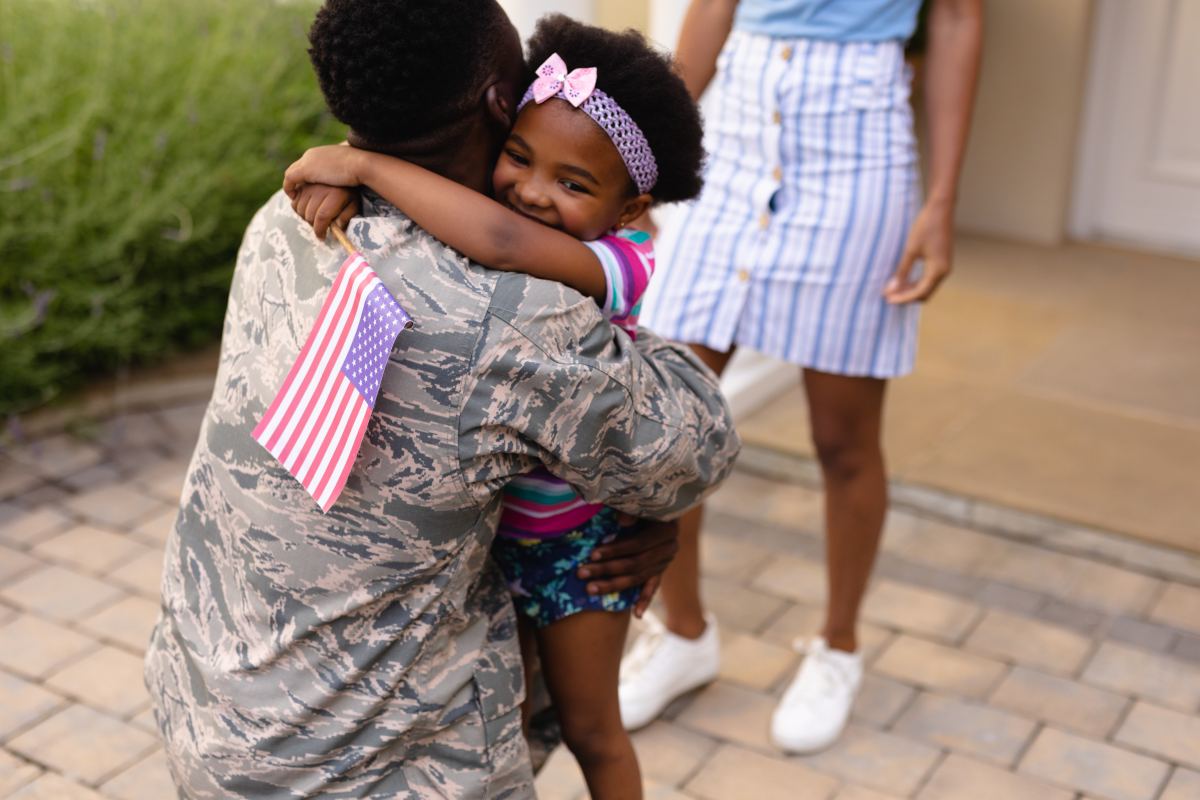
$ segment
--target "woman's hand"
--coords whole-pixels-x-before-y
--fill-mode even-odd
[[[951,271],[953,250],[953,220],[952,205],[930,200],[922,207],[911,227],[899,265],[884,289],[884,297],[890,304],[901,304],[928,300]],[[923,263],[920,276],[914,282],[910,276],[917,259],[921,259]]]
[[[642,519],[636,521],[640,526],[638,533],[615,542],[598,546],[594,550],[590,561],[578,569],[578,578],[589,581],[587,587],[589,594],[598,595],[640,586],[641,594],[634,608],[634,616],[640,618],[648,608],[661,582],[661,575],[678,551],[678,523]],[[622,516],[621,525],[630,518]]]
[[[928,151],[928,199],[912,225],[898,269],[883,291],[888,303],[899,304],[929,299],[951,270],[953,242],[953,211],[975,93],[982,45],[983,0],[934,0],[929,9],[924,74]],[[921,276],[914,283],[910,276],[917,258],[924,260]]]
[[[360,213],[360,198],[357,190],[319,184],[304,184],[292,196],[292,206],[296,213],[313,226],[317,238],[324,240],[331,224],[335,222],[344,230],[351,219]]]
[[[307,184],[323,184],[340,187],[355,187],[361,184],[362,165],[364,152],[355,148],[344,145],[329,145],[309,149],[285,171],[283,189],[294,200],[300,188]]]

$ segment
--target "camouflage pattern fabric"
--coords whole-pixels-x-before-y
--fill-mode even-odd
[[[318,241],[279,193],[255,216],[241,248],[229,300],[218,376],[184,485],[179,514],[165,551],[162,609],[146,658],[146,677],[174,778],[184,798],[532,798],[532,778],[518,714],[523,688],[512,603],[488,554],[500,512],[500,490],[510,478],[539,464],[578,487],[587,499],[648,516],[673,517],[695,503],[731,469],[739,444],[715,381],[689,354],[647,333],[635,343],[604,320],[593,302],[559,284],[483,269],[430,237],[389,206],[372,201],[348,233],[417,325],[397,340],[363,444],[344,493],[327,515],[250,434],[297,354],[345,254]]]

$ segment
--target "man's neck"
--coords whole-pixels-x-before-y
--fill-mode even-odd
[[[442,130],[424,139],[410,140],[400,144],[388,146],[378,146],[350,132],[347,139],[351,145],[397,157],[415,164],[482,193],[490,193],[492,169],[497,153],[493,152],[495,145],[484,129],[477,125],[459,126],[457,130]]]

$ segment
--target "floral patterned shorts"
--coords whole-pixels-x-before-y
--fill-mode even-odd
[[[616,512],[606,507],[579,528],[557,537],[546,539],[521,539],[497,537],[491,551],[510,588],[517,611],[526,616],[540,628],[581,611],[596,610],[619,612],[633,608],[640,594],[640,587],[602,595],[588,595],[585,582],[576,576],[576,569],[589,560],[592,552],[597,546],[636,534],[636,527],[622,528],[618,525]]]

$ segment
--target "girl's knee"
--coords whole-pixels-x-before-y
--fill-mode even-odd
[[[569,724],[564,722],[562,729],[564,743],[581,765],[611,763],[628,757],[633,751],[628,735],[620,725],[612,726],[599,726],[588,724]]]

